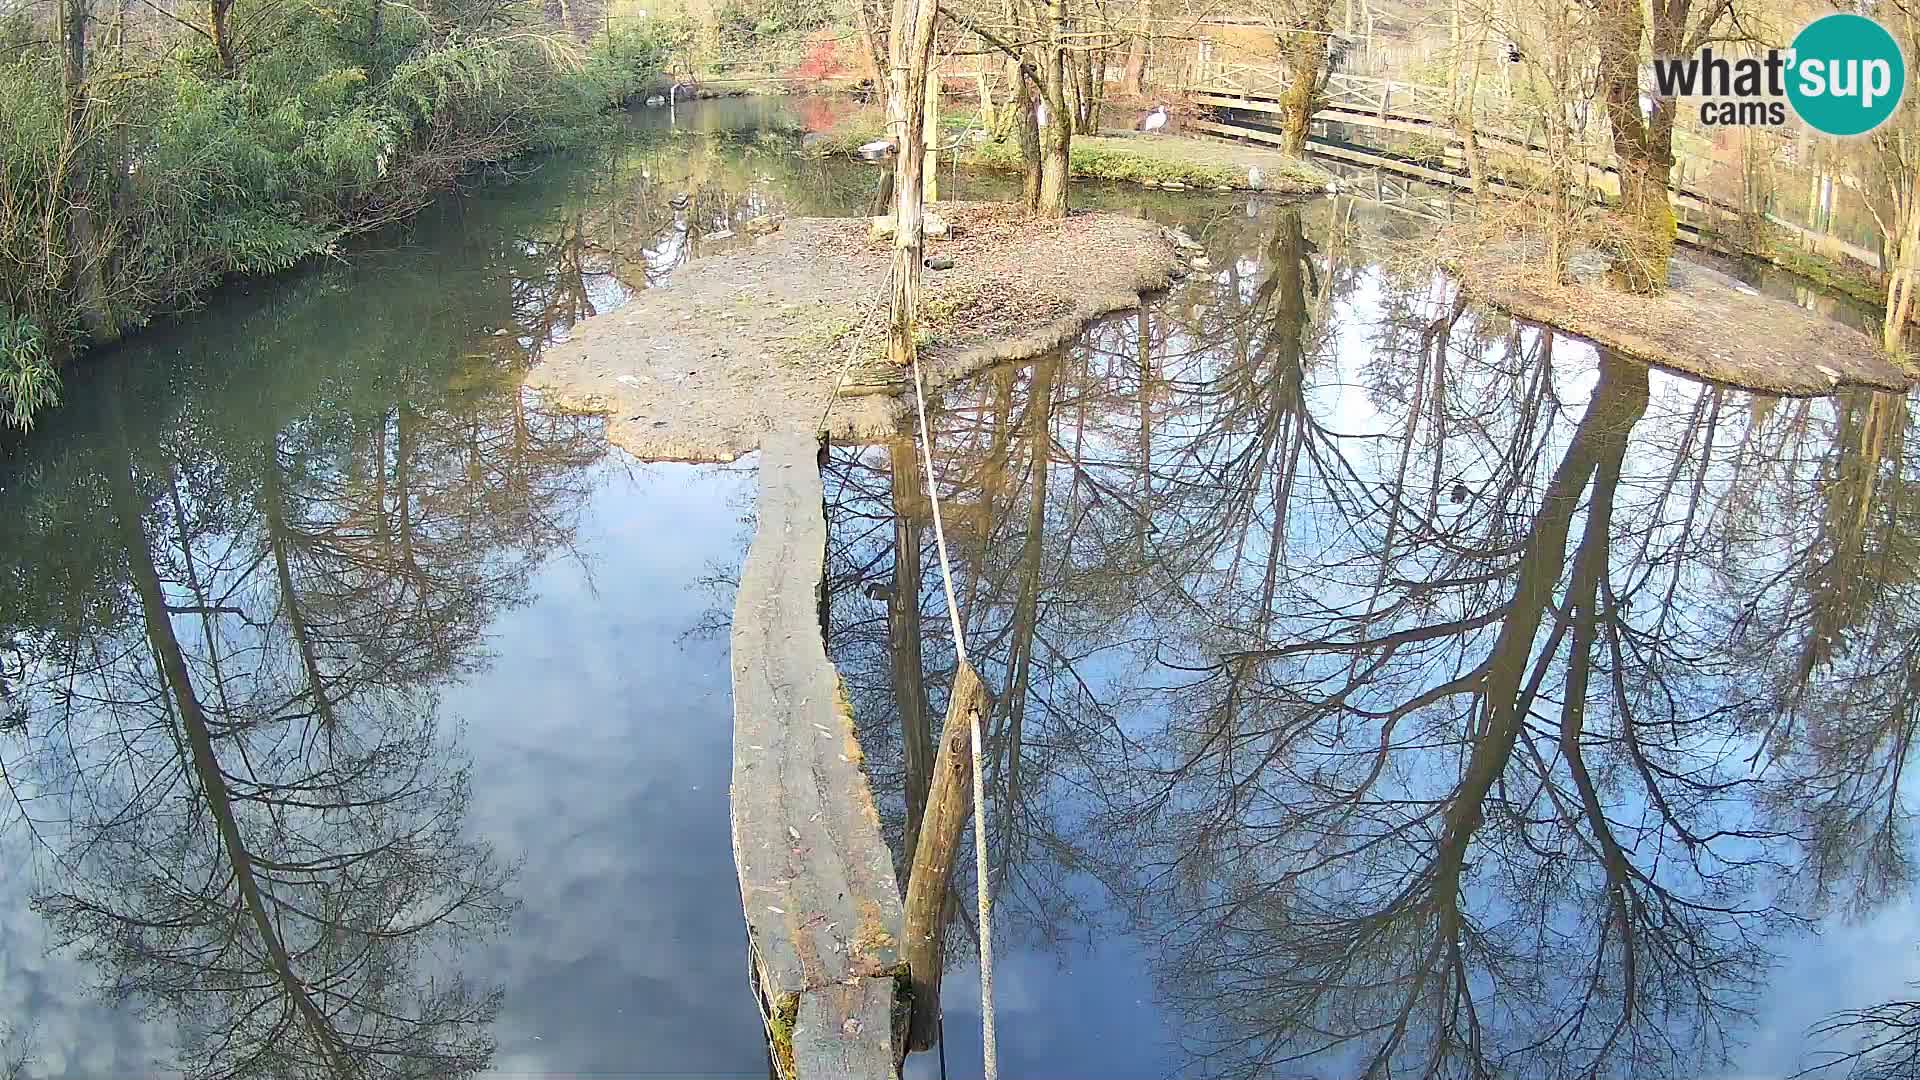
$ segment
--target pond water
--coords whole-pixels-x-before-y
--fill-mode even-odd
[[[726,634],[733,578],[751,531],[753,468],[642,464],[606,447],[600,421],[561,414],[518,386],[524,365],[579,317],[614,305],[702,250],[717,218],[779,205],[831,213],[850,189],[827,167],[785,154],[793,123],[777,111],[732,104],[677,116],[722,134],[681,136],[650,114],[619,144],[438,205],[407,231],[379,237],[349,261],[225,291],[204,310],[87,364],[45,426],[13,451],[0,474],[0,676],[0,767],[9,786],[0,802],[0,1043],[28,1076],[613,1074],[765,1075],[765,1046],[748,985],[727,814],[731,720]]]
[[[1401,1073],[1783,1076],[1803,1060],[1805,1028],[1832,1008],[1889,1000],[1917,973],[1905,876],[1909,526],[1904,402],[1879,397],[1780,403],[1644,373],[1455,301],[1444,282],[1390,271],[1379,254],[1417,225],[1354,205],[1089,188],[1082,199],[1188,226],[1220,267],[1039,362],[992,372],[942,400],[934,425],[969,634],[1005,704],[994,715],[1002,1056],[1009,1076],[1347,1075],[1384,1053]],[[85,364],[58,410],[0,461],[0,853],[0,1054],[30,1075],[765,1075],[727,830],[730,590],[752,528],[753,467],[644,464],[605,446],[599,421],[560,413],[520,387],[520,373],[578,320],[666,282],[686,261],[745,242],[732,226],[764,212],[861,213],[873,172],[791,152],[839,103],[720,101],[636,115],[614,146],[490,179],[340,262],[225,290],[204,309]],[[937,715],[951,661],[920,489],[892,481],[905,442],[832,455],[830,646],[847,679],[896,846],[908,824],[902,717]],[[948,1072],[978,1073],[966,922],[953,926]],[[1005,194],[1004,179],[952,176],[956,196]]]
[[[1105,319],[1063,352],[950,389],[932,414],[938,485],[972,662],[1001,694],[988,723],[999,1055],[1004,1076],[1784,1077],[1854,1043],[1807,1035],[1833,1011],[1919,997],[1909,790],[1920,624],[1913,623],[1920,462],[1906,446],[1910,403],[1890,394],[1791,401],[1710,387],[1631,363],[1460,300],[1450,283],[1380,258],[1404,223],[1339,199],[1219,211],[1202,227],[1215,266],[1138,311]],[[954,659],[924,486],[905,439],[836,451],[828,467],[831,651],[847,680],[892,844],[903,852],[927,765],[902,730],[940,722]],[[969,855],[945,990],[947,1075],[979,1075],[979,1022]],[[921,1054],[909,1075],[940,1076],[939,1058]],[[1920,1076],[1910,1058],[1874,1076]]]

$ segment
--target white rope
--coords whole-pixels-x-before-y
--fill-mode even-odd
[[[979,929],[984,1071],[985,1080],[997,1080],[997,1060],[992,965],[991,897],[989,888],[982,741],[978,709],[969,710],[972,763],[973,815],[976,852],[976,885]],[[927,420],[918,350],[914,350],[912,366],[916,410],[921,436],[922,457],[949,617],[959,665],[968,666],[963,627],[959,615],[931,457],[931,432]]]
[[[827,423],[832,409],[858,358],[868,330],[882,300],[877,298],[869,307],[827,400],[816,429],[817,435],[827,436]],[[891,268],[883,288],[890,291],[892,278]]]

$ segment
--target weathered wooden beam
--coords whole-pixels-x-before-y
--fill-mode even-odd
[[[883,838],[846,699],[824,647],[817,600],[823,579],[826,532],[816,438],[808,432],[790,431],[767,435],[761,449],[756,533],[741,574],[732,629],[734,736],[731,805],[732,837],[756,985],[777,1069],[785,1080],[880,1080],[896,1076],[899,1058],[892,1018],[896,979],[904,974],[898,943],[903,921],[897,879]]]
[[[972,812],[971,730],[974,723],[983,721],[989,707],[989,695],[974,669],[963,660],[956,671],[933,771],[933,777],[910,871],[906,904],[905,956],[911,985],[912,1003],[908,1048],[921,1051],[932,1046],[938,1030],[940,985],[942,973],[945,918],[948,890],[961,838]]]

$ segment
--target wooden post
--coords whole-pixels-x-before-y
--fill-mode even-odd
[[[960,839],[972,813],[971,715],[985,716],[990,703],[986,689],[972,667],[963,661],[956,671],[908,881],[905,913],[904,950],[912,991],[912,1009],[908,1040],[910,1050],[930,1049],[938,1029],[940,986],[948,889]]]

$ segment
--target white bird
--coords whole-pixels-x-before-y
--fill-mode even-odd
[[[1168,121],[1168,114],[1165,104],[1160,104],[1142,119],[1140,129],[1146,132],[1154,132],[1163,129]]]

